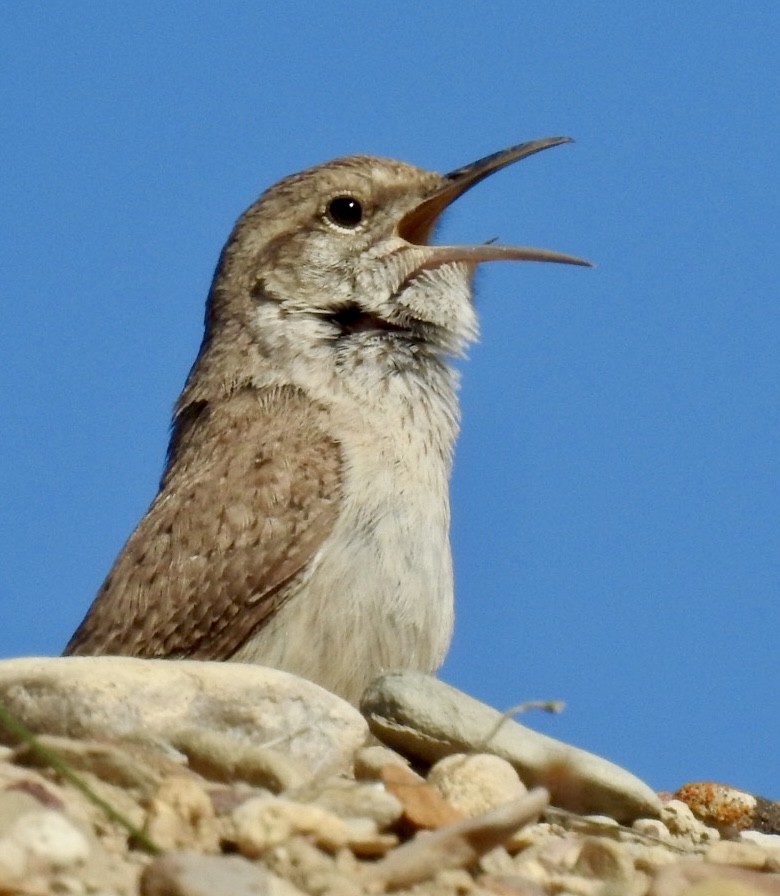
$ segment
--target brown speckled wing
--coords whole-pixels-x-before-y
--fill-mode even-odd
[[[285,387],[260,391],[245,387],[213,407],[205,403],[176,437],[175,450],[157,497],[121,552],[85,618],[67,646],[65,654],[116,654],[147,657],[229,658],[290,594],[307,564],[331,531],[339,510],[341,459],[339,444],[322,430],[322,411],[297,390]]]

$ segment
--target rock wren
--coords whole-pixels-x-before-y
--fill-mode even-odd
[[[265,192],[239,219],[219,259],[207,303],[203,343],[174,411],[167,461],[157,496],[123,548],[65,653],[257,662],[302,675],[356,703],[373,677],[388,669],[436,670],[452,638],[453,600],[448,483],[458,422],[457,376],[450,363],[478,334],[470,284],[476,264],[496,260],[531,260],[587,265],[583,260],[547,250],[485,243],[458,247],[428,243],[441,211],[469,188],[509,163],[570,140],[557,137],[523,143],[443,175],[387,159],[362,156],[342,158],[286,178]]]

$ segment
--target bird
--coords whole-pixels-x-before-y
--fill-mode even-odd
[[[84,618],[65,648],[65,656],[108,655],[256,663],[300,675],[355,704],[377,675],[396,669],[436,672],[451,641],[454,613],[449,480],[459,422],[458,375],[452,364],[478,336],[471,281],[477,264],[501,260],[537,261],[589,266],[586,260],[550,250],[485,242],[469,245],[439,245],[430,241],[443,210],[466,191],[505,166],[571,139],[552,137],[518,144],[443,175],[395,160],[365,155],[343,157],[287,177],[265,191],[237,221],[221,253],[207,298],[203,341],[173,412],[170,440],[158,493],[120,552]]]

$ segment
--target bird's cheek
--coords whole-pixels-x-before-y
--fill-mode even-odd
[[[424,270],[410,280],[398,294],[397,302],[414,318],[457,333],[469,341],[476,325],[471,295],[471,283],[472,271],[470,266],[462,263],[452,263],[430,270]]]

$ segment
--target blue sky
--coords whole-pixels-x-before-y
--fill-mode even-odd
[[[59,3],[6,5],[0,30],[0,323],[3,424],[0,430],[0,656],[57,654],[81,618],[117,552],[154,494],[164,455],[170,410],[199,344],[205,295],[220,248],[238,214],[277,178],[336,156],[366,151],[445,171],[521,140],[566,133],[578,141],[526,160],[483,183],[449,210],[439,237],[448,242],[489,239],[544,246],[592,258],[596,270],[512,263],[485,266],[476,278],[483,338],[463,367],[463,424],[452,488],[457,597],[456,635],[442,677],[500,708],[534,697],[567,700],[563,716],[530,716],[528,724],[626,765],[658,789],[711,778],[780,799],[775,745],[780,739],[778,703],[780,348],[778,120],[780,9],[775,3],[593,4],[309,4]]]

